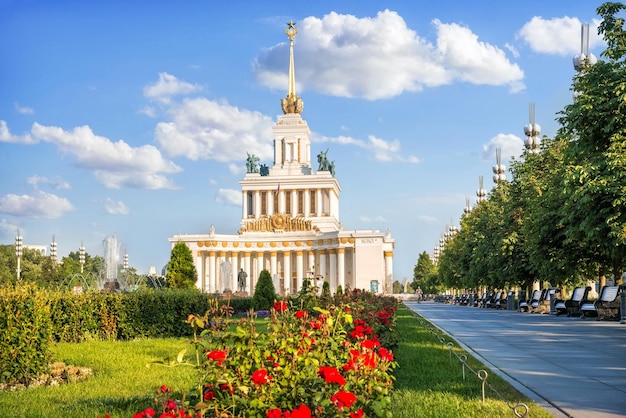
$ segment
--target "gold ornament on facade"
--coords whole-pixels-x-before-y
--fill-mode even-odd
[[[350,243],[353,244],[355,243],[355,241],[354,237],[350,237],[349,240]]]
[[[296,247],[299,247],[303,244],[299,241],[296,241],[295,244]]]
[[[270,241],[270,246],[273,248],[275,248],[277,244],[275,243],[277,242],[272,241],[271,243]]]
[[[282,243],[283,247],[289,247],[290,243],[287,241],[285,241]]]
[[[281,232],[304,231],[310,231],[319,232],[319,228],[310,221],[302,216],[291,217],[289,214],[274,214],[269,217],[247,221],[244,224],[238,231],[240,235],[246,232]]]
[[[342,244],[346,244],[347,242],[347,238],[343,237],[340,239],[340,241]]]
[[[251,247],[251,243],[250,242],[246,242],[245,245],[246,248],[250,248]]]
[[[257,242],[257,246],[258,248],[262,248],[264,245],[264,243],[262,242]]]
[[[222,247],[224,248],[228,246],[228,243],[224,241],[223,243],[222,241]]]
[[[197,244],[198,247],[202,247],[204,246],[204,242],[200,241],[198,241]]]
[[[239,242],[234,242],[233,245],[234,248],[238,248],[239,246]]]
[[[312,246],[313,245],[313,241],[312,240],[308,240],[307,243],[308,246]]]

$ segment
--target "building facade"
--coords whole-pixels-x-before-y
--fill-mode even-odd
[[[204,291],[214,293],[241,291],[252,295],[261,270],[269,270],[277,293],[283,295],[294,294],[300,290],[306,278],[319,287],[327,280],[333,293],[340,285],[342,289],[366,289],[378,293],[390,293],[393,280],[393,251],[395,243],[389,230],[383,233],[377,230],[344,230],[339,217],[340,183],[335,177],[334,163],[327,160],[327,150],[317,153],[317,171],[311,160],[311,132],[306,121],[302,118],[303,100],[296,95],[293,44],[297,31],[291,22],[286,32],[290,42],[289,80],[287,97],[281,100],[282,113],[273,128],[274,142],[274,161],[272,166],[260,165],[257,157],[248,154],[246,175],[240,182],[242,193],[241,226],[236,235],[217,234],[212,225],[209,234],[189,234],[172,236],[169,240],[172,247],[178,242],[184,242],[194,254],[198,276],[197,286]],[[238,279],[245,275],[244,283],[241,287]]]

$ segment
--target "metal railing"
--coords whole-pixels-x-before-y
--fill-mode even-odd
[[[481,382],[482,399],[483,405],[485,401],[486,388],[490,390],[501,400],[506,403],[513,413],[519,418],[528,418],[529,407],[524,402],[511,402],[504,398],[501,393],[487,381],[489,375],[487,371],[483,369],[475,370],[466,362],[468,358],[466,354],[459,354],[454,350],[455,346],[453,342],[447,341],[445,337],[441,335],[441,331],[427,322],[423,320],[416,314],[414,314],[417,322],[438,339],[442,346],[442,350],[448,350],[449,354],[449,361],[452,366],[454,357],[460,362],[463,382],[466,380],[466,370],[477,377]]]

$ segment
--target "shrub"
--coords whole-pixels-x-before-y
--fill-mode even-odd
[[[270,273],[266,270],[264,270],[259,274],[259,279],[256,285],[254,294],[252,298],[252,308],[255,310],[267,310],[271,308],[277,297]]]
[[[28,383],[31,379],[40,375],[46,371],[51,355],[49,344],[50,336],[50,310],[46,300],[36,287],[31,285],[17,286],[6,285],[0,288],[0,382],[9,384],[20,383]]]
[[[224,322],[214,318],[189,317],[189,321],[196,329],[207,326],[198,339],[194,339],[202,371],[199,389],[202,399],[196,406],[203,416],[249,416],[260,417],[315,416],[353,417],[368,416],[389,417],[392,394],[392,371],[396,364],[391,351],[381,346],[377,335],[364,331],[373,329],[361,321],[358,329],[354,326],[350,312],[353,308],[346,305],[335,307],[328,310],[317,307],[311,312],[302,310],[292,311],[285,301],[277,301],[271,311],[266,333],[257,331],[254,312],[229,326],[215,326]]]

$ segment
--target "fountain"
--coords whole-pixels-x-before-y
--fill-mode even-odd
[[[110,234],[103,241],[106,272],[104,279],[103,288],[108,291],[114,291],[119,289],[120,285],[117,279],[118,275],[118,268],[120,260],[120,253],[121,243],[117,238],[115,234]]]

